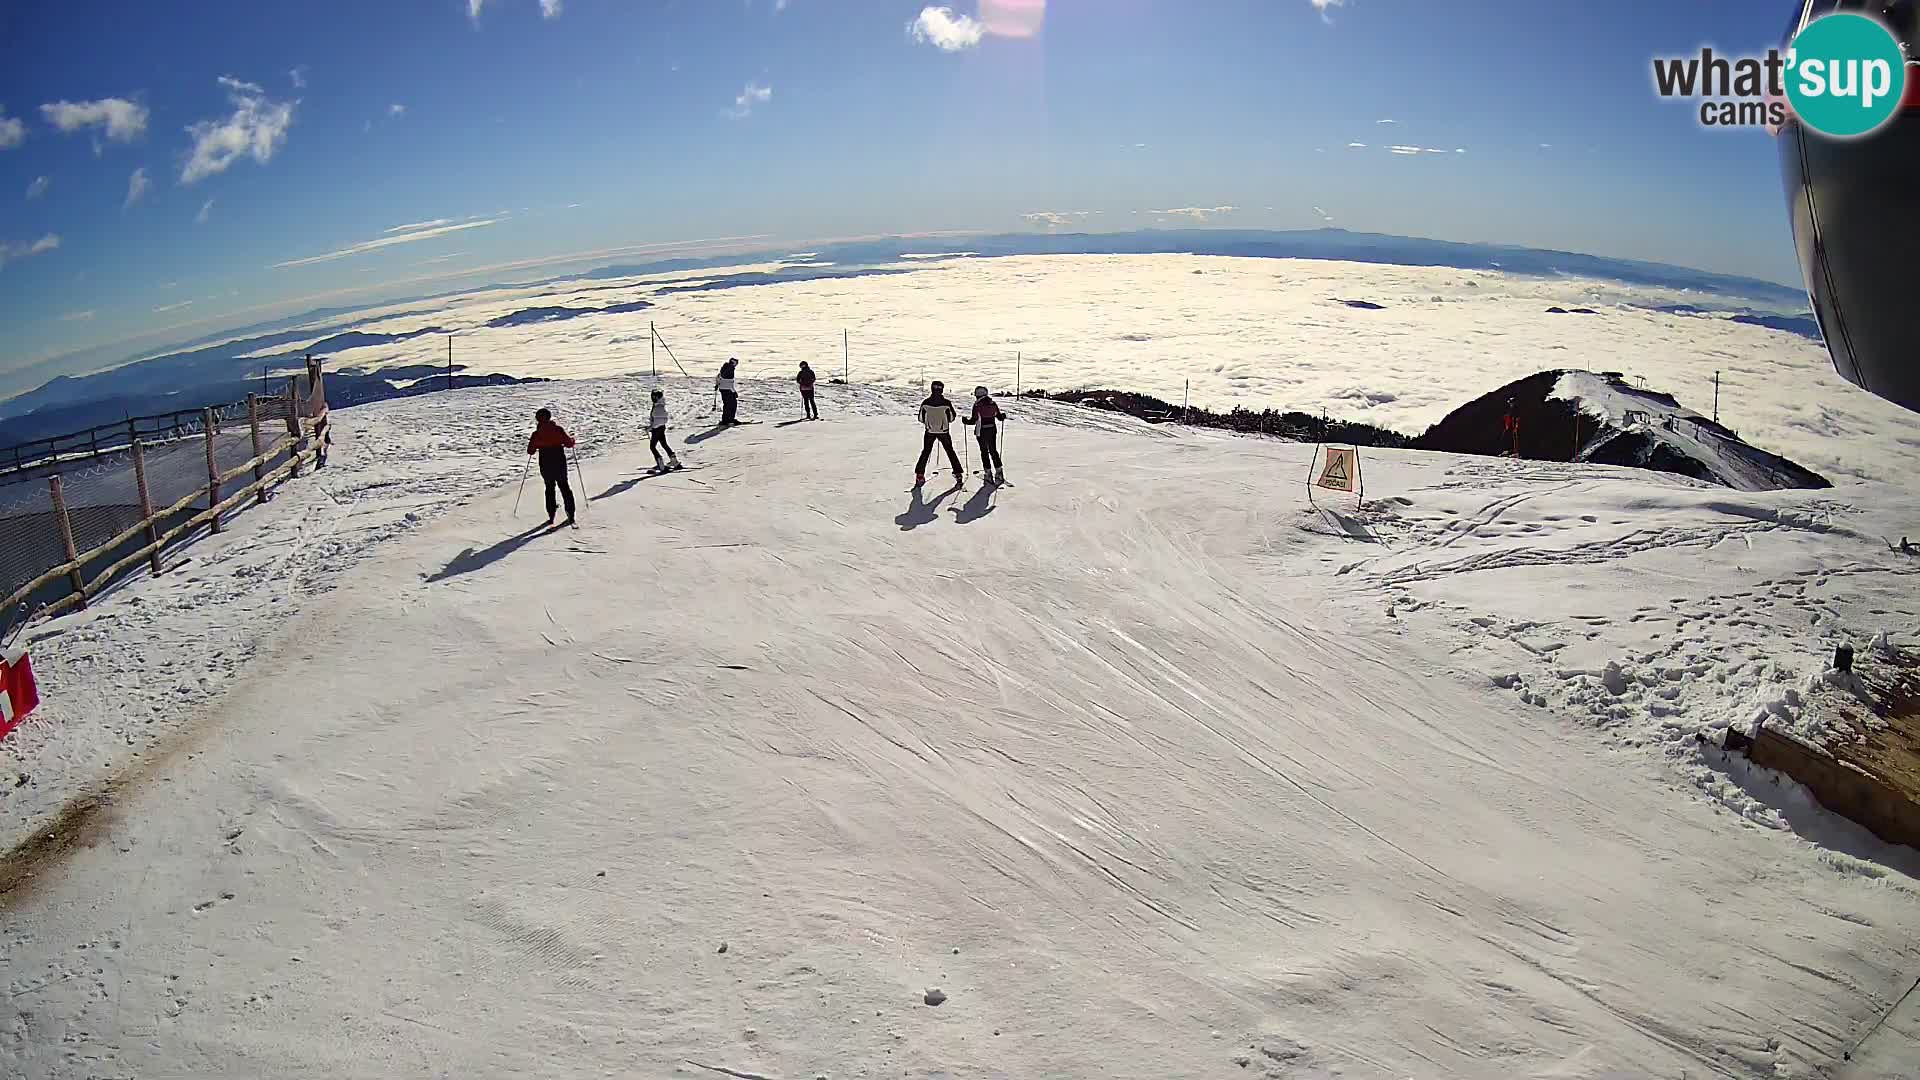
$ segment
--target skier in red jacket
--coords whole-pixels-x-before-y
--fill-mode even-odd
[[[542,408],[536,412],[536,429],[529,440],[527,452],[530,457],[538,453],[541,474],[545,483],[546,504],[548,511],[548,525],[553,526],[559,503],[556,497],[556,489],[563,498],[567,515],[566,525],[575,525],[575,497],[568,480],[568,461],[565,450],[575,447],[575,440],[553,420],[549,409]]]

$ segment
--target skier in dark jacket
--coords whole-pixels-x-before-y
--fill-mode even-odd
[[[715,381],[715,386],[722,399],[722,410],[721,425],[732,425],[740,422],[736,416],[738,398],[735,377],[738,362],[736,358],[731,358],[723,364]]]
[[[548,511],[548,525],[552,526],[559,506],[555,490],[563,497],[567,514],[566,525],[574,525],[576,512],[575,497],[568,480],[568,462],[566,451],[576,445],[574,439],[553,420],[549,409],[542,408],[536,412],[536,429],[528,441],[528,456],[538,454],[541,475],[545,483],[546,504]]]
[[[915,474],[915,486],[925,483],[925,468],[936,444],[943,446],[957,483],[964,483],[963,470],[952,441],[950,426],[957,418],[957,410],[944,395],[944,384],[939,381],[933,381],[929,398],[920,405],[919,417],[924,429],[923,448],[916,465]]]
[[[816,376],[806,361],[800,361],[800,369],[796,378],[803,401],[805,413],[804,418],[808,420],[819,420],[818,412],[815,404],[814,389]]]
[[[998,425],[1006,419],[1005,415],[991,396],[987,387],[978,385],[974,390],[975,401],[970,415],[962,420],[964,424],[975,427],[983,465],[983,475],[988,482],[1004,482],[1004,468],[997,445]]]

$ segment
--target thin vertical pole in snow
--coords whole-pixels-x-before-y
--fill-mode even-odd
[[[1021,370],[1022,352],[1016,351],[1016,398],[1021,397]]]
[[[1716,424],[1719,424],[1718,413],[1718,408],[1720,393],[1720,371],[1716,370],[1714,374],[1714,392],[1713,419]]]
[[[448,334],[447,384],[448,390],[452,390],[454,386],[454,348],[453,335]]]
[[[843,384],[850,383],[850,339],[848,331],[843,327]]]
[[[650,320],[649,328],[650,338],[650,364],[653,377],[657,379],[658,375],[657,362],[657,336],[653,324]]]
[[[1183,424],[1190,424],[1190,378],[1185,381],[1185,388],[1183,391]]]

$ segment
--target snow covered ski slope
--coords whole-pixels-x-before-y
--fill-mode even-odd
[[[118,775],[71,845],[11,867],[0,905],[6,959],[0,1073],[23,1076],[1634,1077],[1911,1076],[1920,1024],[1908,1007],[1842,1063],[1920,969],[1914,858],[1697,749],[1694,732],[1741,721],[1817,668],[1829,637],[1886,628],[1909,649],[1920,604],[1914,568],[1879,539],[1920,512],[1920,498],[1886,488],[1746,494],[1625,470],[1369,451],[1367,509],[1311,511],[1299,489],[1313,447],[1160,428],[1068,408],[1008,402],[1007,485],[904,492],[920,437],[907,398],[822,387],[823,423],[700,431],[698,390],[674,391],[685,471],[648,477],[639,379],[408,400],[344,412],[330,470],[195,550],[197,582],[169,574],[37,635],[53,700],[17,765],[37,776],[6,804],[44,819],[65,777]],[[582,528],[549,533],[510,517],[524,415],[547,403],[590,451]],[[172,694],[159,659],[219,675],[211,697]],[[769,420],[798,400],[750,385],[742,413]],[[124,721],[129,756],[81,732]]]

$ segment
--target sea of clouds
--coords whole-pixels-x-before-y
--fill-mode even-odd
[[[455,333],[455,356],[470,372],[574,378],[652,371],[710,373],[728,356],[740,357],[742,378],[787,379],[804,358],[825,376],[839,376],[844,360],[853,381],[914,385],[937,378],[962,392],[979,382],[1004,392],[1025,389],[1119,388],[1217,409],[1270,407],[1331,414],[1417,434],[1456,406],[1512,380],[1552,367],[1622,371],[1711,415],[1716,371],[1720,375],[1719,418],[1749,441],[1840,481],[1868,479],[1908,484],[1920,473],[1920,417],[1855,389],[1836,376],[1822,344],[1794,334],[1731,321],[1722,311],[1694,314],[1656,310],[1677,305],[1741,311],[1740,299],[1571,277],[1541,278],[1487,271],[1318,261],[1183,255],[1048,255],[904,262],[887,275],[791,279],[743,286],[736,274],[785,269],[777,264],[483,290],[393,315],[371,310],[357,330],[394,334],[436,325]],[[367,369],[446,361],[446,341],[438,335],[336,352],[329,366]],[[531,308],[575,309],[548,321],[487,325]],[[655,306],[618,314],[578,314],[639,299]],[[651,349],[650,322],[671,351]],[[1548,312],[1553,308],[1592,308],[1593,314]]]

